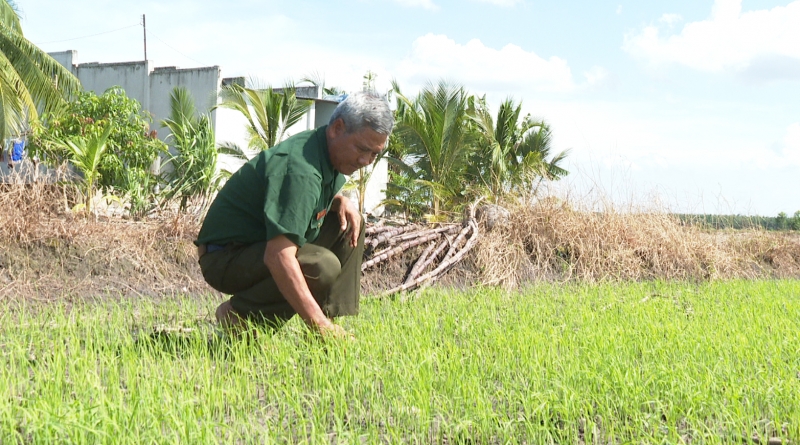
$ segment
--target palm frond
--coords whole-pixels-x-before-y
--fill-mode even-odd
[[[441,80],[436,84],[429,82],[413,100],[403,95],[396,81],[393,81],[393,90],[396,95],[397,107],[397,134],[408,151],[408,155],[415,160],[415,166],[422,180],[438,184],[436,187],[428,187],[432,190],[431,203],[434,213],[438,213],[438,206],[441,199],[447,199],[459,195],[463,187],[463,178],[467,167],[470,154],[478,143],[473,130],[472,110],[475,102],[461,85]]]
[[[25,125],[28,109],[36,109],[21,79],[5,57],[0,52],[0,139],[4,140],[11,135],[21,133]]]
[[[170,117],[169,119],[180,124],[188,121],[194,123],[197,121],[197,111],[193,97],[187,88],[181,86],[175,87],[170,95]]]
[[[46,53],[31,43],[20,34],[0,26],[0,50],[15,68],[35,102],[46,112],[51,111],[53,106],[63,99],[71,97],[81,89],[80,82],[65,68]]]
[[[102,134],[98,135],[92,135],[88,137],[79,137],[72,140],[65,141],[65,145],[70,155],[70,162],[83,174],[83,178],[86,185],[85,195],[86,199],[86,210],[91,213],[91,203],[93,195],[95,182],[100,178],[99,168],[101,164],[103,157],[108,147],[107,142],[113,128],[113,123],[109,122]]]
[[[242,148],[238,145],[234,143],[230,142],[225,142],[218,145],[217,149],[219,154],[229,155],[235,158],[247,161],[250,159]]]
[[[234,84],[224,86],[220,92],[220,103],[216,106],[240,112],[247,119],[248,146],[252,149],[264,150],[270,148],[283,140],[289,128],[299,122],[312,106],[312,101],[297,99],[295,87],[290,83],[279,92],[268,85],[263,85],[254,78],[248,83],[256,87],[246,87]]]
[[[0,1],[0,25],[20,34],[22,34],[21,24],[20,21],[16,6],[13,1],[8,0]]]
[[[161,123],[172,131],[168,139],[175,151],[168,161],[173,168],[167,175],[168,186],[165,188],[164,195],[168,200],[179,196],[181,200],[180,208],[185,209],[189,198],[200,197],[205,201],[208,196],[214,192],[220,183],[220,174],[217,170],[218,151],[215,145],[215,137],[209,114],[198,114],[193,99],[187,89],[176,87],[171,94],[171,119],[166,119]]]
[[[13,5],[4,0],[0,4],[0,87],[2,98],[0,122],[0,137],[5,138],[12,134],[21,132],[26,121],[37,121],[39,111],[52,112],[62,105],[65,99],[73,96],[80,88],[80,83],[71,73],[46,53],[27,40],[22,34],[19,19]]]

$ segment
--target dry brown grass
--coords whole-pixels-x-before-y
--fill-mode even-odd
[[[759,230],[739,231],[708,231],[685,225],[665,211],[618,211],[607,205],[601,212],[583,209],[565,199],[537,199],[533,204],[504,204],[511,211],[508,221],[488,231],[484,228],[481,240],[468,259],[444,277],[441,284],[462,286],[478,283],[514,287],[530,281],[549,281],[702,280],[744,278],[800,277],[800,235]],[[0,184],[0,297],[21,296],[32,298],[54,298],[66,295],[80,296],[105,294],[160,295],[182,292],[211,292],[199,273],[193,243],[200,225],[198,216],[169,213],[142,221],[79,215],[68,210],[77,202],[78,193],[73,187],[49,183],[23,184]],[[367,293],[376,293],[397,285],[419,252],[410,251],[389,265],[365,274],[364,287]]]
[[[512,211],[508,223],[485,233],[474,257],[483,283],[513,287],[524,281],[549,280],[572,280],[589,282],[635,280],[698,280],[769,277],[800,277],[800,236],[795,234],[770,232],[762,230],[738,231],[705,231],[697,227],[682,224],[676,217],[662,211],[636,211],[620,212],[607,207],[601,212],[575,209],[568,201],[549,197],[527,205],[505,204]]]
[[[32,184],[14,183],[0,185],[0,236],[2,248],[0,252],[0,293],[3,297],[18,295],[26,296],[35,295],[45,298],[67,295],[110,293],[119,294],[157,294],[201,289],[208,290],[197,273],[195,248],[192,243],[199,227],[196,217],[181,215],[165,215],[145,221],[136,221],[73,213],[69,210],[77,201],[78,193],[72,186],[41,182]]]

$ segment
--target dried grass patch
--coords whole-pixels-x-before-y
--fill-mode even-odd
[[[64,295],[117,294],[152,295],[185,291],[210,291],[203,282],[196,264],[196,251],[192,243],[199,228],[197,217],[182,215],[166,215],[144,221],[136,221],[116,218],[76,215],[68,210],[77,202],[78,193],[72,186],[55,183],[0,184],[0,236],[4,240],[0,258],[0,292],[4,296],[29,296],[34,294],[46,299]]]
[[[601,211],[582,209],[567,200],[548,198],[527,203],[504,204],[509,211],[505,220],[488,224],[484,215],[477,247],[436,284],[461,288],[476,284],[513,288],[533,281],[581,281],[586,282],[660,280],[706,280],[740,278],[800,278],[800,235],[786,232],[748,231],[710,231],[687,225],[665,211],[620,211],[607,207]],[[78,191],[64,182],[0,185],[0,296],[50,299],[64,296],[131,295],[167,295],[177,293],[212,293],[200,275],[193,243],[201,223],[196,215],[169,213],[142,221],[76,215],[69,211],[78,199]],[[420,246],[363,275],[362,289],[369,294],[379,293],[399,284],[425,246]]]
[[[487,231],[482,238],[474,258],[483,283],[513,287],[524,281],[571,280],[587,282],[645,280],[702,280],[769,277],[800,277],[800,235],[760,230],[717,232],[683,224],[677,217],[658,211],[620,212],[610,208],[600,212],[575,209],[567,202],[556,199],[542,199],[531,205],[509,204],[510,216],[506,223]]]

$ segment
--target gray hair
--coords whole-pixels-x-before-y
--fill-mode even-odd
[[[353,133],[358,131],[367,126],[376,132],[383,135],[387,135],[391,134],[394,124],[394,118],[389,106],[387,99],[383,96],[369,92],[359,92],[348,96],[337,106],[330,119],[329,124],[333,124],[337,119],[341,118],[345,125],[346,133]]]

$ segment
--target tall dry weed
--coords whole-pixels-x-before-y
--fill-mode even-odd
[[[486,228],[472,256],[475,268],[456,280],[511,287],[530,281],[574,280],[587,282],[639,280],[702,280],[740,278],[800,277],[800,235],[755,229],[744,231],[716,231],[685,224],[664,209],[618,209],[606,203],[586,205],[569,198],[552,197],[518,200],[502,204],[510,211],[504,221],[494,222],[491,230]],[[78,192],[68,181],[26,183],[19,181],[0,185],[0,296],[15,290],[26,295],[46,289],[53,295],[76,292],[90,293],[106,286],[150,294],[184,289],[208,291],[199,274],[193,242],[200,225],[199,212],[192,214],[165,212],[142,221],[77,215],[69,211],[80,199]],[[395,267],[399,279],[406,267]]]
[[[73,184],[62,180],[67,173],[63,170],[57,170],[52,176],[36,182],[31,182],[29,177],[13,172],[4,178],[0,186],[0,235],[5,241],[28,242],[42,236],[42,232],[61,232],[65,228],[53,220],[63,218],[69,208],[70,204],[76,202],[79,193]]]
[[[526,203],[515,202],[504,204],[510,211],[509,221],[485,232],[474,257],[483,283],[513,287],[524,281],[549,280],[570,280],[590,282],[661,279],[666,280],[704,280],[729,278],[782,277],[800,277],[800,236],[761,230],[739,231],[709,231],[683,223],[675,216],[660,210],[637,210],[619,211],[608,205],[601,211],[582,209],[565,199],[551,197]]]

